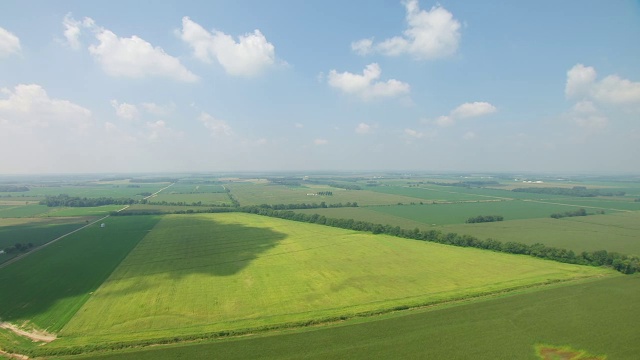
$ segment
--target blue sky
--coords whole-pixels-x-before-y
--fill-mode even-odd
[[[638,172],[637,160],[640,152],[640,3],[636,1],[539,1],[535,2],[473,1],[254,1],[106,1],[3,1],[0,22],[0,174],[88,172],[391,170],[437,171]]]

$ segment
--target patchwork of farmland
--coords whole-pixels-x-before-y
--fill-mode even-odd
[[[640,203],[633,194],[634,184],[602,183],[602,187],[632,191],[625,196],[574,197],[509,191],[501,185],[494,189],[426,184],[408,186],[405,179],[387,179],[378,186],[367,186],[367,181],[328,179],[292,185],[255,179],[204,179],[145,184],[121,180],[62,186],[33,186],[27,196],[6,195],[0,206],[0,249],[18,242],[32,242],[36,247],[121,208],[123,204],[89,207],[49,207],[36,203],[46,195],[131,197],[137,202],[121,213],[136,216],[114,216],[73,234],[0,269],[0,320],[57,339],[43,346],[0,328],[0,349],[21,349],[30,355],[78,352],[195,339],[210,339],[221,335],[259,333],[256,337],[164,347],[153,350],[132,349],[106,358],[208,358],[212,353],[227,358],[265,357],[363,358],[421,354],[436,358],[534,358],[539,344],[626,359],[640,348],[619,346],[632,341],[630,327],[640,315],[631,305],[638,300],[637,275],[624,276],[610,269],[566,264],[525,256],[449,246],[237,212],[229,213],[144,216],[134,214],[154,211],[184,213],[213,206],[225,211],[240,206],[291,204],[344,204],[357,202],[358,206],[301,209],[296,212],[389,225],[411,230],[417,228],[527,244],[539,243],[576,252],[601,250],[640,255]],[[597,311],[598,317],[622,324],[604,338],[587,326]],[[465,224],[466,219],[480,215],[502,215],[505,221]],[[590,215],[551,219],[550,214],[571,212],[584,207]],[[146,204],[140,200],[153,191],[147,201],[163,205]],[[358,183],[363,190],[344,190]],[[318,331],[307,324],[325,324]],[[279,329],[279,336],[268,330]],[[602,304],[614,304],[604,310]],[[411,308],[411,312],[393,310]]]

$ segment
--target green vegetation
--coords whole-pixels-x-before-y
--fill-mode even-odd
[[[159,219],[154,217],[141,217],[131,218],[124,217],[107,219],[105,228],[100,228],[97,224],[67,237],[30,255],[19,261],[0,269],[0,283],[2,287],[0,294],[0,319],[20,324],[25,322],[31,326],[53,332],[59,331],[109,275],[129,252]]]
[[[72,197],[66,194],[62,194],[55,196],[46,196],[45,199],[40,202],[41,205],[45,205],[49,207],[94,207],[108,205],[129,205],[135,202],[134,200],[129,198],[112,198],[108,197],[88,198]]]
[[[499,215],[480,215],[475,217],[471,217],[464,222],[467,223],[480,223],[491,222],[502,221],[504,220],[503,216]]]
[[[184,336],[337,317],[410,306],[435,303],[552,282],[612,273],[606,270],[565,264],[472,249],[465,249],[361,233],[240,213],[208,215],[167,215],[124,261],[62,330],[58,346]]]
[[[585,209],[584,208],[580,208],[580,209],[573,211],[568,211],[561,213],[555,213],[550,215],[551,218],[558,219],[566,217],[584,216],[588,215]]]
[[[341,358],[360,359],[383,358],[484,359],[490,360],[499,359],[528,360],[536,358],[536,344],[543,343],[569,347],[593,354],[604,354],[610,359],[635,359],[640,350],[637,340],[637,324],[640,320],[640,312],[636,306],[640,301],[640,276],[621,276],[575,284],[449,307],[400,312],[386,316],[343,322],[330,327],[309,328],[304,331],[278,333],[267,336],[242,337],[229,340],[134,349],[124,352],[76,357],[105,360],[194,359],[224,358],[229,359],[322,359]]]

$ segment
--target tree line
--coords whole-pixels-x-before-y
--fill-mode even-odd
[[[136,202],[134,199],[128,198],[122,198],[100,197],[99,198],[73,197],[66,194],[61,194],[56,196],[46,196],[45,199],[40,201],[39,204],[48,206],[49,207],[57,207],[61,206],[68,207],[91,207],[107,205],[130,205]]]
[[[3,250],[5,253],[10,254],[16,252],[27,252],[34,247],[34,243],[28,242],[30,243],[15,243],[15,244],[4,249]]]
[[[316,214],[297,213],[290,210],[276,210],[271,207],[251,206],[245,206],[234,208],[215,208],[192,210],[180,210],[173,212],[178,214],[197,213],[243,212],[295,221],[311,223],[378,234],[385,234],[405,238],[463,247],[471,247],[505,253],[526,255],[565,263],[594,266],[609,266],[624,274],[631,274],[640,271],[640,257],[602,250],[589,252],[585,251],[578,254],[571,250],[553,247],[538,243],[531,245],[512,241],[504,242],[489,238],[483,240],[470,235],[460,235],[456,233],[444,233],[439,230],[421,230],[417,228],[410,230],[394,226],[352,219],[336,218],[331,218]],[[148,213],[140,211],[133,213],[123,212],[111,212],[113,216],[144,215]],[[148,214],[158,214],[158,212],[149,212]]]
[[[554,213],[549,216],[552,218],[558,219],[561,218],[568,217],[587,216],[588,214],[584,208],[580,208],[580,209],[573,211],[568,211],[561,213]]]
[[[492,222],[503,221],[503,216],[497,215],[480,215],[478,216],[469,218],[464,222],[467,223],[477,223]]]

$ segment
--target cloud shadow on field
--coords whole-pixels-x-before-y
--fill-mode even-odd
[[[265,227],[253,227],[238,223],[220,223],[211,218],[187,215],[178,217],[167,217],[155,228],[150,238],[145,239],[120,266],[117,272],[112,275],[112,280],[159,274],[166,274],[176,278],[195,273],[219,276],[231,276],[242,270],[263,253],[274,247],[288,235]]]

